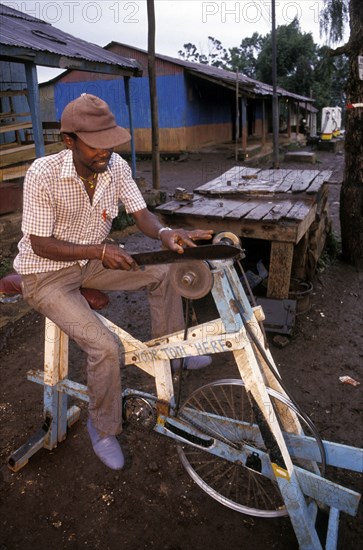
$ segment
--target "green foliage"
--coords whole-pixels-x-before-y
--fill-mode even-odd
[[[337,261],[341,254],[341,242],[335,233],[331,231],[327,235],[324,249],[318,261],[318,270],[322,271],[330,265],[334,265]]]
[[[330,49],[326,46],[321,47],[314,43],[312,34],[301,31],[298,20],[295,18],[290,24],[277,27],[276,32],[277,58],[277,85],[291,92],[315,98],[319,113],[324,106],[333,105],[344,107],[346,103],[345,88],[348,72],[348,60],[346,56],[332,57]],[[179,55],[186,60],[224,68],[228,70],[237,71],[247,76],[261,81],[268,84],[272,84],[272,76],[271,63],[272,56],[271,33],[263,36],[256,32],[250,37],[243,38],[240,45],[226,50],[218,39],[208,36],[208,55],[200,53],[194,44],[188,43],[184,45],[184,49],[179,51]],[[345,7],[342,13],[344,18],[347,12],[348,0],[325,0],[326,4],[324,17],[328,17],[330,9],[334,6],[333,12],[336,16],[336,6],[343,3]]]
[[[112,230],[115,231],[119,231],[124,229],[129,226],[134,225],[134,221],[133,217],[126,213],[124,209],[122,208],[121,207],[118,216],[113,220],[112,225]]]
[[[324,0],[324,7],[320,14],[320,33],[326,35],[331,43],[336,43],[342,40],[345,25],[348,21],[349,7],[349,0]]]
[[[298,21],[296,18],[288,25],[279,26],[276,30],[277,66],[277,81],[278,85],[292,92],[309,96],[314,79],[314,67],[316,59],[316,52],[317,48],[313,40],[311,33],[305,33],[301,32]],[[272,73],[271,69],[272,49],[272,45],[271,34],[269,34],[264,42],[261,50],[258,56],[256,66],[256,78],[261,81],[272,85]]]
[[[337,57],[330,56],[330,51],[328,47],[324,46],[318,49],[317,54],[316,63],[314,71],[314,81],[311,89],[312,95],[316,101],[316,106],[320,112],[323,107],[329,105],[336,105],[343,108],[346,103],[346,95],[345,90],[348,72],[348,58],[344,55]]]
[[[0,278],[3,277],[12,271],[12,265],[11,261],[7,258],[4,258],[0,260]]]
[[[234,47],[229,49],[229,53],[225,57],[226,64],[224,68],[239,72],[251,78],[256,78],[256,65],[258,56],[266,39],[256,32],[251,37],[243,38],[239,47]]]

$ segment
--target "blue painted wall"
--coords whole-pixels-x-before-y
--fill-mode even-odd
[[[186,126],[229,123],[232,121],[232,114],[231,109],[234,101],[232,92],[223,87],[201,79],[189,79],[188,85],[188,105],[186,121]]]
[[[221,87],[202,81],[196,85],[186,82],[183,74],[161,76],[157,77],[157,84],[159,123],[159,128],[176,128],[206,124],[226,123],[231,121],[231,104],[230,93]],[[59,120],[62,112],[67,103],[85,92],[99,96],[107,102],[115,115],[117,123],[123,126],[128,126],[128,113],[126,105],[124,85],[123,78],[119,80],[106,80],[66,83],[58,83],[55,87],[55,99],[57,119]],[[132,78],[130,82],[130,89],[134,128],[151,128],[150,106],[148,78]]]

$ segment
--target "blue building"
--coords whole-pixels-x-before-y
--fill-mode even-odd
[[[160,151],[165,153],[198,150],[205,146],[240,140],[242,150],[246,151],[249,144],[258,143],[263,146],[272,132],[272,87],[243,75],[211,66],[190,62],[162,55],[156,54],[155,62],[157,82]],[[64,107],[71,100],[83,92],[93,93],[100,96],[110,104],[120,125],[129,128],[129,119],[123,78],[110,75],[100,75],[74,70],[69,70],[51,81],[41,86],[41,93],[51,94],[49,87],[54,86],[55,118],[59,120]],[[104,48],[113,53],[136,61],[142,68],[142,78],[130,78],[130,93],[135,143],[135,148],[138,153],[151,152],[151,121],[148,74],[148,56],[146,51],[116,42],[112,42]],[[286,112],[285,132],[289,138],[298,118],[301,108],[310,109],[314,100],[278,88],[279,99]],[[238,113],[236,113],[236,95],[238,95]],[[121,151],[128,151],[127,144]]]

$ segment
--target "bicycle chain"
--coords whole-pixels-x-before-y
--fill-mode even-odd
[[[205,435],[224,443],[232,447],[237,450],[241,450],[241,444],[239,445],[233,442],[232,442],[223,436],[219,434],[215,434],[214,432],[210,431],[204,427],[201,427],[198,423],[193,420],[189,419],[184,413],[180,412],[179,411],[178,416]]]

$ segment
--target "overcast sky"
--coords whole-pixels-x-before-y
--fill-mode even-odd
[[[203,0],[155,0],[156,24],[156,49],[157,53],[178,57],[178,52],[186,42],[195,44],[200,52],[208,54],[208,35],[220,40],[225,48],[239,46],[243,38],[251,36],[255,32],[264,35],[271,31],[271,0],[207,1]],[[147,50],[147,15],[146,0],[40,0],[36,1],[18,0],[1,0],[2,3],[48,22],[54,26],[82,39],[104,46],[113,40]],[[322,0],[276,0],[276,15],[277,25],[288,24],[297,16],[303,32],[311,32],[316,43],[324,43],[319,34],[319,22]],[[39,68],[38,76],[40,83],[60,73],[53,69]]]

